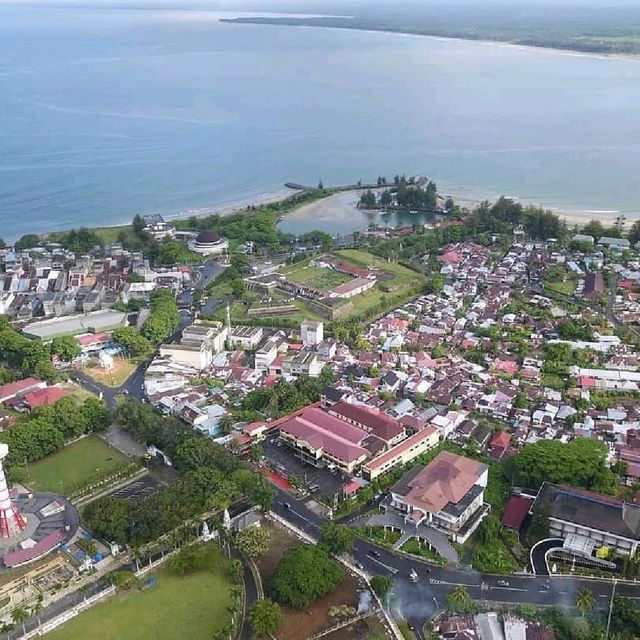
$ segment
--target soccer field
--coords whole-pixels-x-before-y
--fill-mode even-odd
[[[60,451],[44,458],[28,466],[27,483],[34,491],[48,491],[66,494],[95,479],[103,477],[120,466],[127,461],[126,457],[96,436],[92,435],[75,442],[65,447]]]
[[[225,575],[224,568],[225,560],[211,542],[212,567],[184,576],[177,576],[165,567],[154,574],[157,583],[143,591],[136,589],[120,593],[114,597],[84,612],[55,631],[45,636],[49,640],[84,640],[88,638],[95,640],[175,640],[181,638],[192,640],[211,640],[215,631],[223,627],[227,619],[226,607],[229,603],[230,584]]]

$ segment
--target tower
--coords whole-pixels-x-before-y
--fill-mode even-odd
[[[232,332],[230,314],[230,306],[228,301],[226,307],[226,315],[227,335],[226,346],[228,350],[231,350],[233,346],[232,343]]]
[[[8,455],[9,449],[7,444],[0,443],[0,539],[12,537],[25,530],[26,523],[23,517],[17,510],[15,505],[10,497],[6,477],[3,466],[4,460]]]

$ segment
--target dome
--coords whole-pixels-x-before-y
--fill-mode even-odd
[[[220,237],[215,231],[211,230],[206,230],[199,233],[196,238],[196,242],[203,244],[214,244],[220,241]]]

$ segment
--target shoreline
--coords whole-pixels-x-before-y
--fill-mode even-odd
[[[574,209],[542,204],[534,199],[526,199],[507,195],[483,194],[465,192],[463,187],[451,189],[445,187],[438,190],[438,196],[443,199],[451,195],[456,204],[471,210],[486,200],[493,204],[500,196],[510,198],[524,206],[532,205],[548,210],[557,215],[569,226],[584,226],[592,220],[598,220],[606,226],[612,225],[618,215],[625,215],[629,225],[640,219],[640,213],[634,214],[618,210],[596,210]],[[266,205],[284,201],[291,197],[303,193],[305,189],[295,189],[286,187],[280,190],[269,192],[207,207],[190,209],[179,212],[166,214],[160,213],[166,221],[181,220],[194,216],[200,218],[215,214],[225,216],[245,211],[247,207]],[[321,205],[334,195],[341,193],[364,191],[368,186],[360,187],[349,185],[333,185],[326,188],[338,191],[310,204]],[[131,225],[130,221],[87,228],[92,230],[125,228]],[[56,234],[67,232],[71,229],[65,229],[37,234],[45,239]],[[282,214],[287,217],[298,209]],[[390,188],[392,183],[380,188]],[[153,215],[149,213],[140,215]]]
[[[328,25],[320,24],[293,24],[284,22],[256,21],[247,21],[241,17],[240,19],[220,19],[221,23],[238,25],[271,26],[282,26],[300,28],[314,28],[331,29],[347,31],[356,31],[373,34],[392,34],[405,37],[425,38],[442,41],[452,41],[462,43],[474,43],[486,46],[497,46],[515,48],[515,49],[548,52],[574,57],[585,57],[603,60],[614,59],[640,62],[640,52],[636,53],[585,51],[577,49],[541,45],[523,44],[507,40],[501,40],[441,35],[421,33],[385,28],[376,29],[369,27]]]

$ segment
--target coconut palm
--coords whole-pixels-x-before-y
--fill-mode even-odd
[[[466,588],[462,585],[458,585],[447,597],[447,603],[450,608],[455,611],[462,612],[469,611],[472,606],[472,601]]]
[[[583,618],[588,612],[593,611],[594,605],[594,597],[592,592],[588,588],[583,588],[578,594],[576,601],[576,606],[580,612]]]

